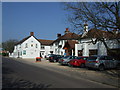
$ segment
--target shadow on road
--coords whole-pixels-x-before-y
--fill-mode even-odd
[[[7,88],[47,88],[51,86],[50,84],[48,85],[40,83],[41,84],[37,84],[33,82],[26,80],[16,77],[14,77],[11,75],[16,73],[15,72],[4,66],[2,68],[2,90],[6,89]]]

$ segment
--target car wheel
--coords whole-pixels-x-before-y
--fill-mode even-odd
[[[56,60],[53,61],[56,62]]]
[[[85,67],[85,64],[82,63],[80,66],[81,68]]]
[[[88,70],[91,70],[93,68],[87,67]]]
[[[68,65],[69,67],[73,67],[72,66],[69,62]]]
[[[100,70],[98,71],[103,71],[105,69],[104,66],[105,65],[100,65],[98,69]]]

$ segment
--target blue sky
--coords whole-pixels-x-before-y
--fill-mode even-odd
[[[69,23],[67,21],[67,17],[68,13],[64,10],[63,11],[63,6],[61,2],[17,2],[19,3],[11,2],[3,2],[2,5],[2,37],[3,41],[5,41],[11,39],[15,39],[20,40],[28,36],[31,31],[33,31],[35,35],[38,39],[42,39],[55,40],[57,37],[57,35],[55,34],[59,33],[64,34],[65,28],[69,27]]]

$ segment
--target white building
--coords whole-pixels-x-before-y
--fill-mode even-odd
[[[84,33],[81,35],[77,35],[79,34],[72,33],[66,28],[64,35],[58,34],[57,35],[57,39],[53,41],[54,40],[49,40],[37,39],[32,31],[30,34],[31,35],[25,38],[15,45],[13,53],[10,55],[13,57],[18,58],[33,58],[40,57],[42,56],[43,58],[47,55],[51,53],[61,55],[69,55],[82,56],[99,55],[113,55],[120,58],[119,53],[120,55],[120,42],[119,44],[116,38],[118,38],[120,41],[120,33],[118,32],[117,31],[114,37],[113,34],[112,34],[106,31],[99,30],[94,29],[88,30],[88,28],[87,24],[85,24]],[[107,45],[112,51],[117,53],[116,55],[109,53],[106,48],[104,44],[98,39],[100,38],[104,38]]]
[[[79,44],[75,44],[75,56],[83,56],[98,55],[110,55],[120,58],[118,54],[120,54],[120,43],[116,40],[119,39],[120,41],[120,33],[112,34],[109,32],[96,29],[92,29],[88,31],[88,29],[87,31],[86,29],[84,33],[79,40]],[[112,51],[116,52],[116,55],[110,54],[102,41],[98,40],[100,39],[102,38],[104,39],[106,44],[110,49]]]
[[[32,58],[41,57],[45,57],[45,55],[50,54],[50,44],[54,41],[52,40],[48,40],[38,39],[35,37],[33,32],[30,32],[30,36],[27,37],[20,41],[14,46],[14,50],[12,54],[11,53],[11,57],[20,58]]]
[[[75,44],[78,43],[78,38],[81,37],[77,34],[73,33],[71,33],[68,29],[67,27],[66,30],[64,34],[65,35],[57,34],[57,36],[58,38],[53,42],[51,47],[53,51],[53,54],[64,55],[75,55]]]

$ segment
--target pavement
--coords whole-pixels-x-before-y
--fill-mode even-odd
[[[114,86],[118,88],[120,88],[119,85],[120,87],[119,79],[120,81],[119,74],[118,72],[120,71],[120,70],[113,70],[115,69],[111,70],[106,70],[101,72],[101,71],[92,70],[88,70],[85,68],[77,68],[66,66],[62,66],[58,63],[50,63],[48,60],[42,59],[41,62],[36,62],[36,60],[34,59],[19,59],[21,58],[17,59],[19,58],[15,59],[14,57],[14,60],[18,60],[17,61],[32,65],[34,66],[41,67],[43,68],[54,72],[61,73],[67,76],[76,78],[77,79],[86,79],[90,81],[100,83],[109,85]]]

